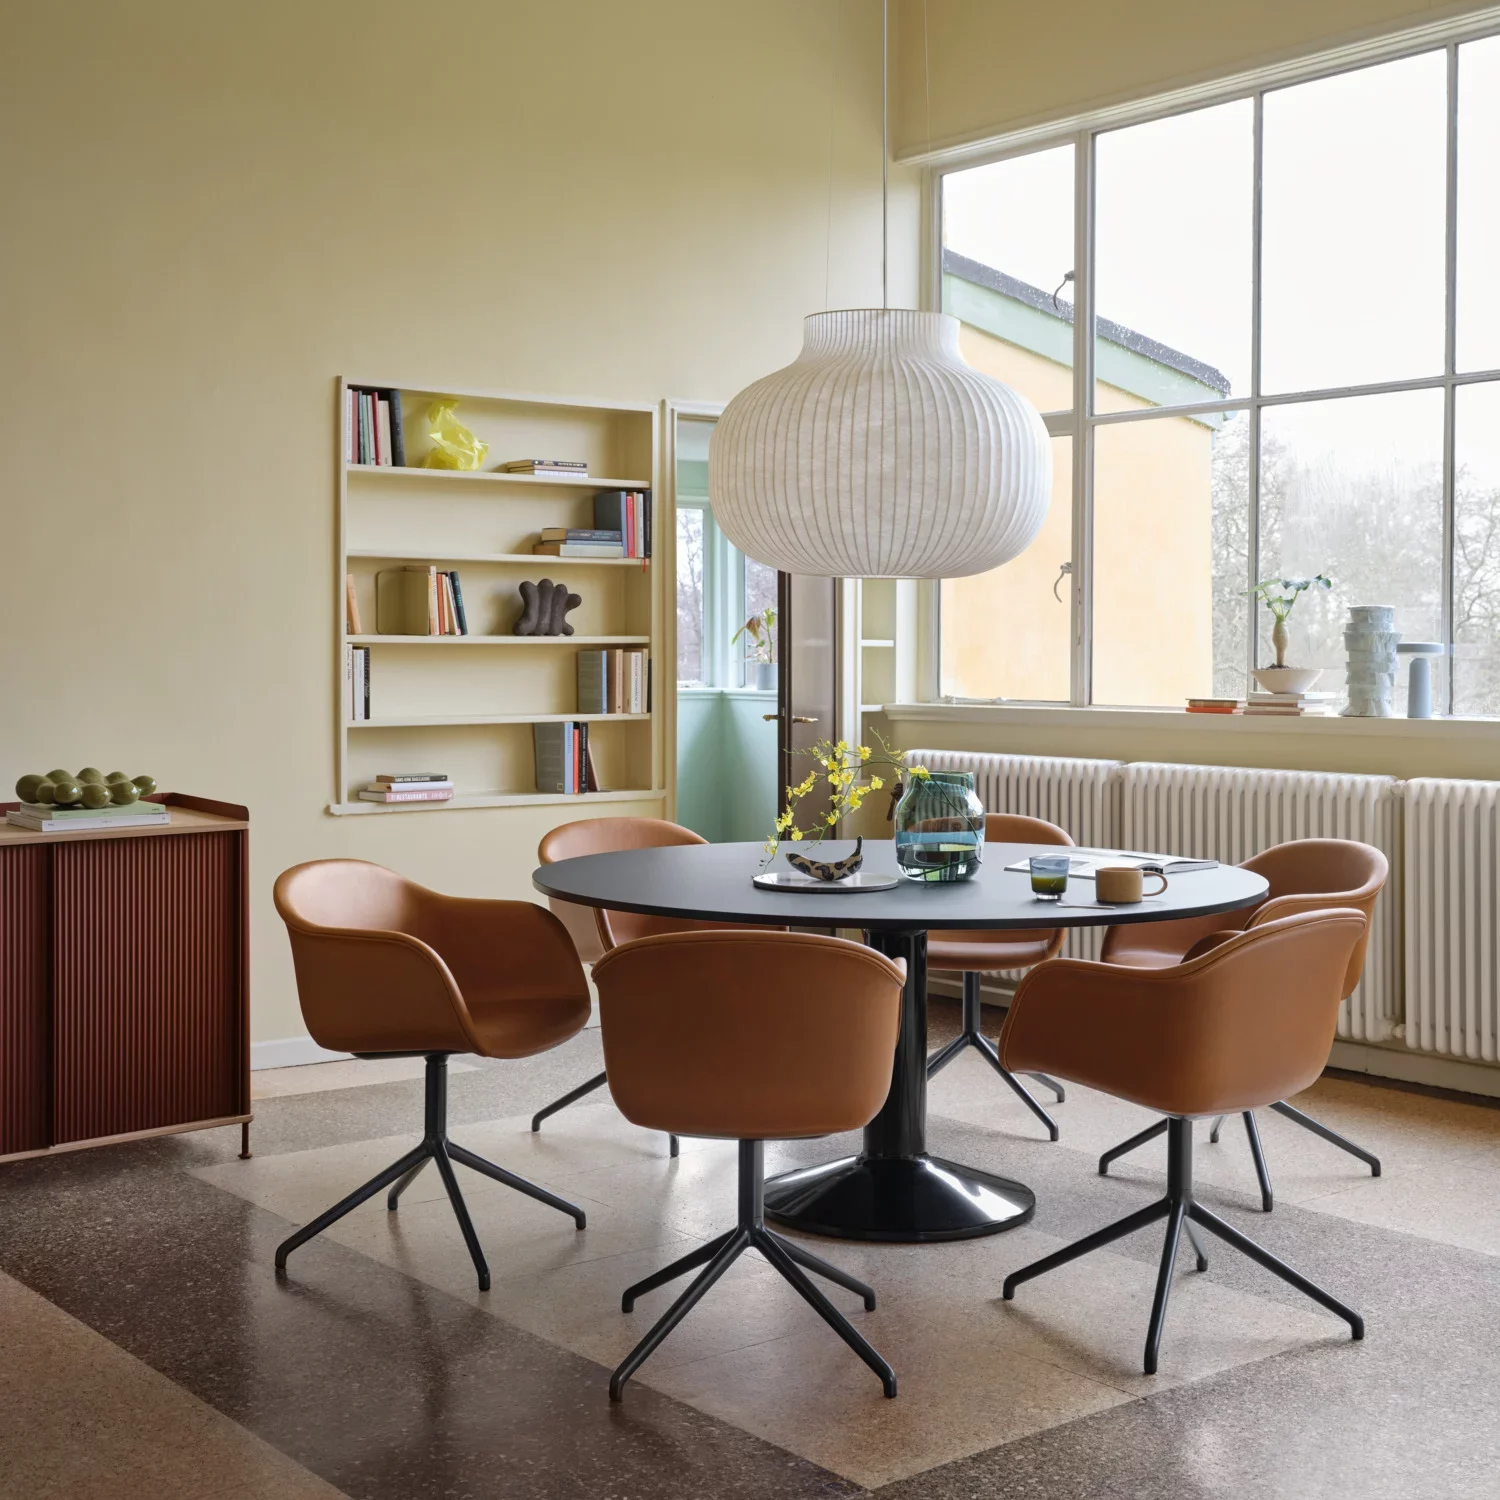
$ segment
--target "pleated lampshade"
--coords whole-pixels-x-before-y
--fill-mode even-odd
[[[968,366],[959,352],[957,319],[941,313],[873,309],[816,313],[805,320],[804,347],[797,361],[742,390],[727,406],[710,439],[710,485],[715,519],[730,540],[751,558],[789,573],[842,577],[958,577],[985,572],[1018,556],[1035,538],[1045,518],[1052,484],[1049,436],[1036,410],[1014,390]]]

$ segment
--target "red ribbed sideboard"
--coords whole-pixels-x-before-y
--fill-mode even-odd
[[[250,1111],[248,1012],[248,811],[244,807],[178,794],[158,794],[151,799],[173,810],[169,825],[46,835],[0,823],[0,1160],[219,1125],[242,1124],[242,1154],[247,1154]]]

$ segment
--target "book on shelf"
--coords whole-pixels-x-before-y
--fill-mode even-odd
[[[583,558],[624,558],[628,556],[622,543],[578,542],[558,542],[544,541],[533,544],[532,555]]]
[[[351,645],[345,647],[345,700],[346,718],[351,721],[362,721],[371,719],[371,648]]]
[[[388,787],[394,790],[405,787],[453,788],[453,783],[447,773],[394,773],[380,774],[375,777],[376,787]]]
[[[536,788],[538,792],[570,795],[599,790],[589,748],[587,721],[533,723]]]
[[[383,635],[465,635],[470,634],[457,571],[441,570],[432,565],[405,565],[398,568],[381,570],[376,576],[377,633]]]
[[[48,805],[26,804],[7,813],[7,821],[10,825],[37,832],[77,832],[106,829],[165,825],[170,822],[170,813],[165,805],[136,801],[118,809],[104,809],[60,808]]]
[[[1329,692],[1307,693],[1287,693],[1253,692],[1246,697],[1244,711],[1246,715],[1312,716],[1328,716],[1332,714],[1337,695]]]
[[[358,635],[363,634],[362,623],[353,573],[346,573],[346,627],[349,634]]]
[[[347,434],[345,459],[348,464],[382,467],[406,467],[400,390],[350,386],[346,391],[345,425]]]
[[[522,459],[505,462],[499,466],[499,472],[538,477],[555,477],[575,479],[587,478],[588,465],[586,461],[553,459]]]
[[[1241,699],[1229,697],[1191,697],[1186,700],[1187,711],[1202,713],[1235,713],[1241,709]]]
[[[602,715],[648,713],[650,709],[650,682],[649,653],[643,648],[606,648],[580,651],[577,658],[577,713]]]
[[[443,786],[394,787],[382,784],[373,784],[358,791],[359,800],[381,803],[440,802],[449,800],[455,795],[451,783]]]
[[[539,533],[539,540],[543,542],[568,542],[624,545],[621,531],[595,528],[545,527]]]
[[[597,529],[617,531],[621,534],[626,558],[651,558],[652,505],[650,491],[599,491],[594,497],[594,524]]]

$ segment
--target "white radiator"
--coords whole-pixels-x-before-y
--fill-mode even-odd
[[[1408,1047],[1479,1061],[1500,1062],[1500,915],[1497,911],[1497,861],[1500,857],[1500,782],[1416,779],[1405,783],[1406,1018],[1405,1037]]]
[[[938,750],[915,749],[907,752],[907,762],[936,771],[965,771],[974,773],[977,794],[988,812],[1019,814],[1043,819],[1065,829],[1078,845],[1111,847],[1117,822],[1116,789],[1121,763],[1115,761]],[[1074,929],[1069,932],[1063,951],[1069,957],[1096,958],[1103,929]]]
[[[1371,844],[1386,854],[1391,866],[1390,880],[1375,910],[1363,980],[1341,1009],[1338,1033],[1343,1038],[1376,1042],[1392,1039],[1402,1019],[1401,801],[1398,782],[1385,776],[1232,768],[1142,762],[1121,766],[1118,846],[1237,863],[1273,845],[1302,838],[1343,838]]]

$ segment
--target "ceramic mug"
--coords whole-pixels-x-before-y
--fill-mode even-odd
[[[1168,888],[1167,876],[1158,868],[1153,866],[1142,868],[1130,866],[1100,867],[1096,874],[1096,895],[1099,902],[1109,904],[1132,904],[1141,902],[1146,895],[1159,895]],[[1161,880],[1161,885],[1149,893],[1144,891],[1143,876],[1150,874]]]

